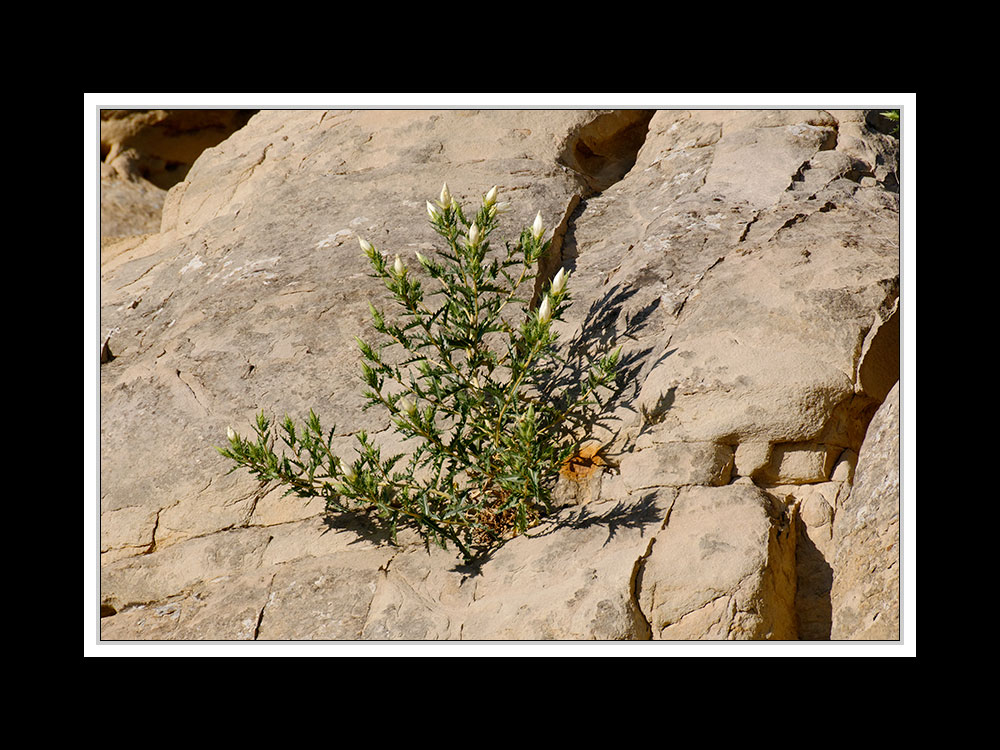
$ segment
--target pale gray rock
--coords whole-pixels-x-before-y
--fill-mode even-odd
[[[258,639],[260,616],[267,603],[274,570],[251,569],[243,574],[218,576],[201,580],[190,588],[154,603],[133,605],[111,616],[102,619],[101,636],[104,641],[148,641],[159,640],[182,641],[249,641]]]

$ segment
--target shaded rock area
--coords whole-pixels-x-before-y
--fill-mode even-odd
[[[204,150],[217,145],[246,123],[255,111],[249,110],[176,109],[177,110],[105,109],[100,112],[101,245],[114,239],[159,231],[162,208],[167,191],[185,178],[191,166]]]
[[[832,637],[839,640],[894,640],[900,638],[900,503],[899,450],[900,412],[899,385],[896,384],[876,413],[858,459],[853,489],[839,506],[832,528]]]
[[[881,415],[899,386],[899,143],[869,111],[263,110],[201,155],[165,196],[159,226],[119,243],[101,258],[101,322],[101,638],[108,640],[802,640],[898,638],[898,592],[883,586],[879,597],[860,585],[865,565],[898,577],[898,427]],[[511,205],[497,236],[513,238],[540,210],[553,244],[541,267],[543,280],[566,267],[574,303],[559,326],[566,376],[581,376],[590,358],[621,344],[623,372],[602,421],[592,426],[586,453],[559,475],[557,513],[476,565],[463,565],[455,550],[428,549],[405,531],[394,545],[365,514],[327,518],[321,502],[282,498],[283,488],[259,487],[216,453],[229,424],[243,432],[257,411],[300,418],[312,407],[335,432],[335,447],[348,459],[363,428],[387,450],[404,447],[385,416],[364,406],[354,337],[369,333],[368,301],[386,296],[358,247],[358,236],[406,259],[436,246],[423,208],[445,181],[462,205],[475,204],[493,184]]]

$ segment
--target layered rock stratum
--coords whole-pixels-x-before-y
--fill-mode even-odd
[[[147,223],[102,247],[100,405],[100,631],[102,640],[804,640],[899,639],[899,144],[877,112],[861,110],[485,110],[263,110],[196,158]],[[335,445],[348,458],[362,428],[388,449],[402,447],[387,418],[364,406],[355,337],[369,333],[368,302],[386,294],[357,246],[359,236],[405,258],[436,245],[423,208],[445,181],[461,204],[475,204],[492,185],[511,206],[498,234],[512,238],[541,211],[553,241],[542,278],[566,267],[575,303],[559,327],[569,368],[613,342],[623,345],[623,377],[607,418],[589,438],[601,457],[560,476],[557,513],[475,566],[404,533],[393,544],[365,514],[329,518],[321,501],[300,501],[231,468],[216,451],[231,424],[244,432],[257,411],[300,418],[312,409],[337,430]]]

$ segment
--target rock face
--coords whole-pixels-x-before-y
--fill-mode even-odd
[[[101,634],[108,640],[163,639],[470,639],[827,639],[834,627],[836,572],[880,560],[853,528],[838,526],[861,477],[898,471],[898,453],[868,451],[867,425],[898,379],[899,249],[898,140],[879,131],[879,117],[864,111],[304,111],[262,111],[227,139],[204,152],[164,201],[160,230],[128,242],[101,262],[101,324],[108,341],[101,371]],[[568,368],[615,343],[623,346],[623,375],[606,419],[590,436],[602,460],[559,479],[559,512],[476,567],[463,566],[453,550],[428,550],[405,533],[392,545],[365,516],[327,518],[320,503],[281,497],[282,488],[261,488],[215,453],[229,425],[244,428],[258,410],[300,418],[312,407],[335,432],[341,456],[352,457],[355,432],[364,428],[386,446],[400,446],[387,418],[364,411],[354,336],[369,333],[368,301],[384,294],[357,245],[358,236],[404,258],[435,245],[423,208],[445,181],[462,205],[474,204],[494,184],[511,207],[498,234],[511,238],[540,211],[554,240],[542,276],[567,268],[574,302],[560,328]],[[871,637],[857,624],[899,604],[845,592],[855,623],[834,637]],[[869,517],[885,512],[878,493],[868,493]],[[880,427],[882,445],[898,436]]]
[[[839,508],[833,523],[834,556],[832,561],[833,579],[831,596],[832,610],[832,638],[840,640],[897,640],[900,636],[900,549],[900,523],[899,437],[900,425],[898,383],[891,390],[872,421],[859,458],[852,492]]]
[[[106,109],[101,111],[100,134],[101,160],[101,238],[115,238],[158,231],[166,191],[184,179],[192,164],[205,149],[217,145],[246,123],[253,110],[116,110]]]

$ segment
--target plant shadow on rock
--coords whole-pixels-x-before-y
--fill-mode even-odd
[[[607,351],[615,341],[623,337],[634,341],[660,303],[658,297],[625,318],[623,329],[616,328],[624,306],[637,292],[638,288],[617,284],[592,303],[583,318],[585,322],[577,337],[566,347],[566,353],[559,363],[539,370],[536,380],[536,397],[571,401],[580,393],[582,376],[589,370],[593,359]],[[605,545],[610,542],[620,528],[640,528],[663,520],[655,502],[655,493],[649,493],[635,502],[619,501],[611,508],[597,515],[585,507],[570,511],[567,518],[548,517],[549,522],[540,532],[526,534],[530,539],[547,536],[562,528],[582,529],[605,524],[609,532]],[[607,397],[600,401],[598,407],[587,412],[587,418],[577,419],[562,437],[566,439],[586,439],[599,425],[618,435],[600,414],[618,407],[631,408],[626,400],[637,392],[638,375],[653,348],[647,347],[622,355],[618,374]],[[369,512],[359,511],[354,513],[330,512],[323,515],[327,531],[353,531],[361,539],[380,544],[393,542],[391,532],[379,525]],[[457,560],[452,570],[467,576],[477,576],[504,544],[504,540],[469,561]]]
[[[587,506],[583,506],[572,512],[569,518],[560,522],[560,526],[576,529],[584,529],[596,526],[607,526],[608,536],[602,547],[611,542],[619,528],[632,529],[642,529],[652,523],[659,523],[663,521],[663,514],[656,502],[656,491],[646,493],[638,500],[633,502],[619,501],[611,508],[599,514],[594,514]],[[553,529],[537,535],[542,536],[552,533]]]
[[[556,393],[570,400],[579,392],[582,374],[587,371],[593,358],[622,338],[635,340],[661,302],[658,296],[626,318],[624,329],[618,330],[616,326],[626,302],[639,291],[638,287],[617,284],[589,306],[580,333],[567,348],[567,353],[558,366],[550,367],[540,379],[539,397],[552,399]],[[568,512],[566,518],[547,517],[550,522],[541,530],[528,531],[526,537],[535,539],[551,535],[561,528],[584,529],[599,525],[608,526],[608,537],[603,546],[611,542],[619,528],[641,529],[650,524],[663,522],[662,512],[657,506],[655,492],[651,492],[632,502],[622,500],[606,511],[596,514],[585,505]],[[628,400],[637,396],[640,382],[638,376],[654,348],[650,346],[623,355],[619,365],[619,372],[609,396],[601,401],[592,418],[578,420],[574,425],[576,435],[591,436],[595,428],[602,427],[612,433],[611,444],[619,437],[620,431],[611,428],[610,421],[617,418],[598,416],[622,407],[635,412]],[[458,563],[452,570],[472,577],[479,575],[483,567],[502,547],[502,543],[473,560]],[[658,359],[657,364],[675,351],[669,349]],[[575,434],[566,434],[571,440]]]
[[[593,513],[586,505],[568,512],[567,518],[553,519],[541,529],[530,530],[524,535],[531,540],[539,539],[553,535],[561,529],[583,530],[597,526],[607,527],[608,535],[601,547],[606,547],[614,538],[619,529],[644,529],[651,524],[659,525],[663,520],[663,512],[656,502],[656,491],[644,495],[635,502],[619,501],[612,507],[600,513]],[[483,566],[499,551],[500,545],[471,561],[458,563],[451,569],[469,578],[481,575]]]
[[[374,511],[370,509],[358,509],[351,513],[335,512],[328,511],[323,514],[322,521],[326,528],[323,534],[330,532],[351,531],[356,536],[356,540],[348,543],[349,545],[366,541],[380,545],[392,543],[392,533],[390,529],[380,525],[371,517]]]
[[[626,317],[623,330],[616,327],[626,302],[638,292],[638,287],[616,284],[599,299],[594,301],[583,318],[584,323],[578,336],[567,348],[566,356],[557,365],[551,366],[539,376],[541,397],[553,399],[558,392],[562,398],[575,398],[583,387],[584,377],[593,359],[623,339],[634,341],[660,303],[660,298],[656,297],[643,307]],[[596,427],[607,429],[617,437],[619,432],[611,429],[609,418],[603,419],[598,415],[612,413],[620,407],[635,411],[628,401],[638,395],[639,374],[654,348],[650,346],[623,354],[619,364],[618,374],[609,395],[599,402],[599,408],[576,421],[572,426],[576,435],[592,435]]]

